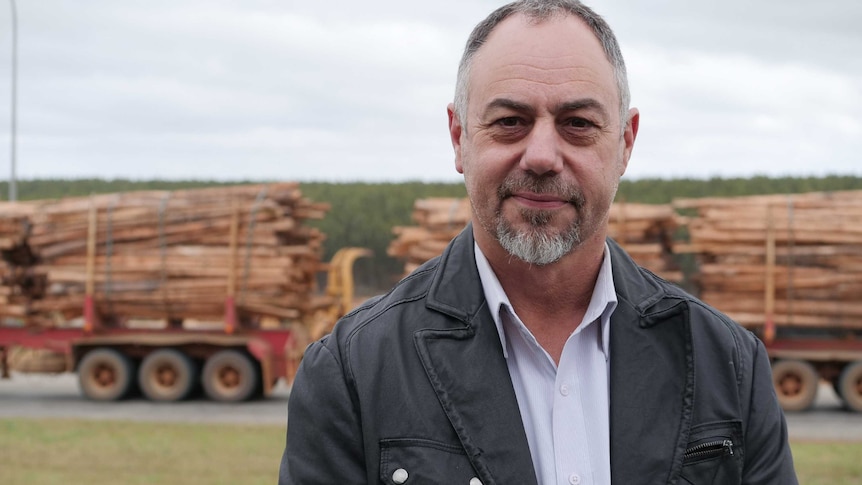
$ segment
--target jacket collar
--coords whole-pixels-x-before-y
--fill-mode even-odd
[[[442,254],[426,300],[426,306],[430,309],[436,310],[465,322],[473,320],[480,310],[485,307],[484,293],[475,263],[474,240],[472,229],[472,224],[468,224],[465,228],[447,247]]]

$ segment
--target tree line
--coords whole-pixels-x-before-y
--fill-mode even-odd
[[[373,258],[359,260],[355,266],[356,282],[360,292],[375,292],[384,290],[396,282],[403,270],[403,262],[389,257],[385,252],[393,238],[392,227],[413,224],[411,217],[414,200],[430,197],[466,197],[463,183],[427,183],[417,182],[383,183],[353,182],[349,183],[307,182],[301,184],[302,195],[314,201],[330,203],[331,208],[324,220],[308,222],[327,235],[323,256],[326,261],[340,248],[350,246],[370,248],[374,254]],[[823,191],[862,190],[862,177],[851,176],[799,177],[763,177],[744,178],[674,179],[642,179],[621,181],[617,199],[628,202],[658,204],[667,203],[676,198],[717,197]],[[172,190],[268,182],[259,180],[233,181],[182,181],[107,179],[35,179],[18,181],[17,187],[20,200],[34,200],[142,190]],[[0,193],[8,195],[8,183],[0,183]]]

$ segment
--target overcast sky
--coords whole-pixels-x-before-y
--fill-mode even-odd
[[[452,97],[456,67],[464,42],[474,24],[503,2],[486,0],[368,1],[228,0],[18,0],[18,117],[17,162],[19,178],[80,177],[159,179],[350,181],[458,181],[447,132],[445,108]],[[626,178],[716,176],[862,174],[862,1],[726,0],[720,2],[680,0],[622,1],[596,0],[587,3],[608,20],[620,40],[629,71],[633,105],[641,110],[641,128]],[[0,180],[8,179],[10,158],[11,3],[0,0]]]

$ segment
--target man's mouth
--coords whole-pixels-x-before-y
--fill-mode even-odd
[[[560,208],[570,203],[567,199],[551,194],[544,194],[528,192],[516,192],[510,195],[510,197],[522,205],[530,208],[547,210]]]
[[[547,178],[513,174],[512,176],[508,177],[498,189],[497,194],[500,202],[510,198],[523,209],[532,210],[551,210],[560,209],[570,205],[579,211],[584,205],[584,196],[572,185],[567,184],[559,177]]]

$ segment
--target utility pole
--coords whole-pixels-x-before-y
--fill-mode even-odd
[[[16,109],[17,101],[17,13],[15,0],[10,0],[11,9],[12,33],[11,98],[11,153],[10,166],[11,170],[9,184],[9,201],[17,201],[16,159],[16,139],[17,117]]]

